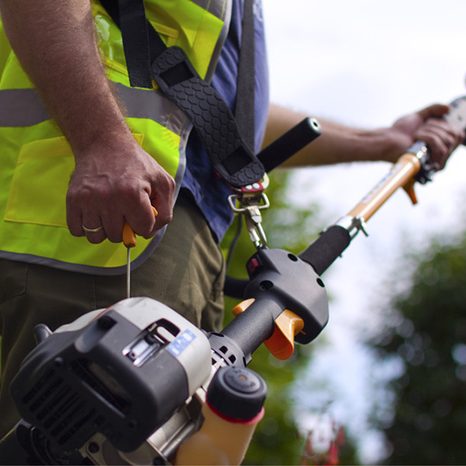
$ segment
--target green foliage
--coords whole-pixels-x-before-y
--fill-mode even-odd
[[[244,464],[297,464],[302,450],[303,442],[298,433],[292,410],[293,405],[289,391],[291,385],[299,376],[299,371],[308,358],[308,348],[299,348],[291,361],[281,362],[274,359],[263,346],[254,355],[250,368],[258,372],[266,380],[268,387],[268,395],[265,408],[267,413],[258,427]],[[314,205],[301,209],[291,207],[287,195],[289,174],[283,172],[279,172],[271,178],[271,184],[267,192],[272,208],[264,214],[264,225],[268,238],[270,247],[286,249],[296,253],[304,249],[312,239],[309,226],[315,210]],[[255,252],[244,226],[228,271],[229,275],[239,278],[246,278],[245,262]],[[226,304],[227,313],[226,320],[232,319],[228,311],[237,303],[228,298]],[[228,234],[224,243],[228,247],[234,234],[236,226],[234,225]]]
[[[378,417],[378,426],[384,430],[391,453],[386,460],[387,464],[466,464],[466,456],[466,356],[466,236],[452,246],[433,242],[430,249],[415,259],[416,267],[409,290],[393,299],[395,313],[392,324],[386,326],[372,343],[382,364],[384,360],[397,362],[401,368],[398,375],[391,381],[389,387],[394,396],[394,406]]]

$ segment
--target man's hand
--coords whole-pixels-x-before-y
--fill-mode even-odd
[[[402,117],[396,121],[390,129],[399,149],[391,151],[389,160],[395,161],[400,154],[416,141],[421,141],[425,142],[430,152],[431,158],[431,162],[441,169],[444,167],[450,155],[465,139],[465,132],[451,125],[443,119],[441,117],[447,114],[450,109],[448,105],[438,104],[434,104],[414,113]]]
[[[173,200],[175,185],[173,178],[151,157],[142,149],[130,135],[128,141],[102,146],[93,146],[77,157],[76,167],[70,182],[67,198],[67,221],[71,233],[76,236],[86,236],[91,243],[99,243],[107,238],[113,242],[121,242],[124,222],[128,223],[136,234],[147,238],[151,236],[159,229],[171,221]],[[150,205],[157,208],[158,214],[155,219]]]

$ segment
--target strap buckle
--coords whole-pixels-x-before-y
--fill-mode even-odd
[[[236,193],[229,196],[228,201],[231,209],[237,214],[244,215],[246,224],[250,238],[257,249],[267,247],[267,238],[262,225],[262,216],[261,211],[270,207],[270,202],[264,191],[268,186],[269,182],[269,177],[265,174],[263,179],[255,183],[236,189]]]

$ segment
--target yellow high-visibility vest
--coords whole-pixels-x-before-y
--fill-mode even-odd
[[[71,148],[55,122],[49,116],[34,87],[11,48],[0,22],[0,257],[20,261],[43,264],[65,269],[93,273],[121,273],[126,262],[126,251],[122,244],[114,244],[107,240],[97,245],[89,243],[86,238],[71,236],[66,223],[66,194],[69,180],[75,165]],[[137,141],[176,180],[179,188],[185,169],[185,149],[191,125],[186,116],[158,91],[130,87],[120,31],[97,0],[92,0],[92,6],[99,46],[106,72],[126,110],[126,121]],[[146,16],[168,46],[176,45],[182,48],[201,77],[210,81],[226,35],[232,0],[146,0]],[[154,249],[160,240],[161,234],[149,240],[139,238],[133,254],[135,264],[141,263]]]

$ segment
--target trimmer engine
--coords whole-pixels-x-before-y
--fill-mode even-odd
[[[54,451],[70,451],[78,449],[93,436],[100,433],[117,449],[124,452],[136,449],[180,407],[211,376],[211,349],[208,339],[204,333],[171,309],[157,301],[147,298],[132,298],[120,302],[107,309],[90,312],[72,323],[61,327],[38,345],[27,357],[11,386],[12,393],[22,418],[39,430]]]

